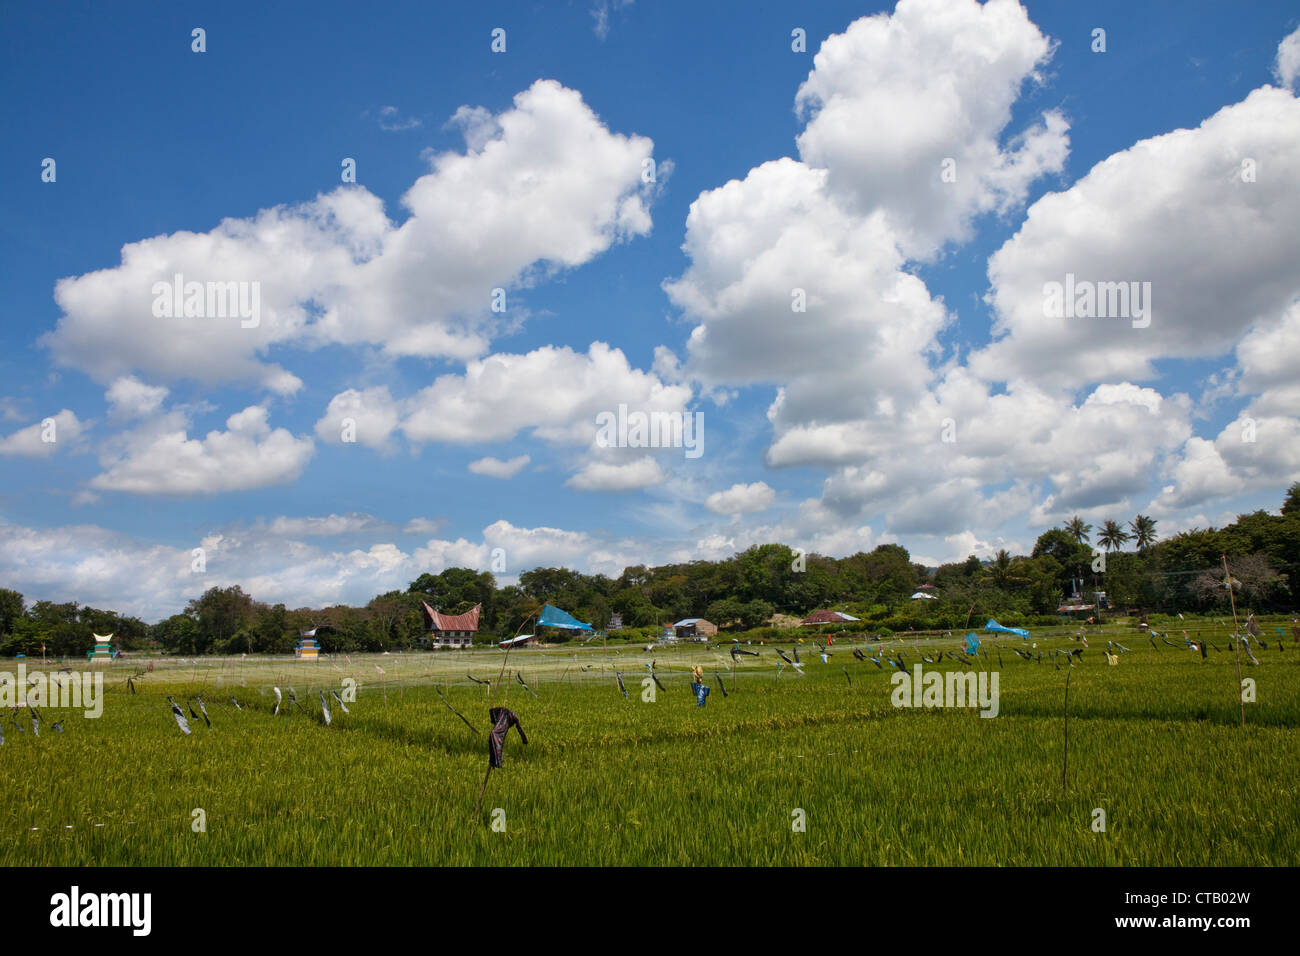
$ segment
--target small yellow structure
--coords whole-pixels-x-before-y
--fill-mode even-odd
[[[299,641],[295,647],[295,658],[302,660],[317,660],[319,656],[319,647],[315,638],[317,629],[301,632]]]

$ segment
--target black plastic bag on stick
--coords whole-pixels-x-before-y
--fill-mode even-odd
[[[494,707],[489,710],[489,715],[493,725],[489,741],[491,767],[499,769],[503,764],[503,751],[504,741],[509,730],[512,726],[516,728],[523,743],[527,745],[527,738],[516,715],[508,709],[500,707]]]

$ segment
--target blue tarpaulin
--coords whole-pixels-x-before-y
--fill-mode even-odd
[[[994,619],[990,618],[987,624],[985,625],[984,630],[1014,634],[1026,639],[1030,636],[1028,631],[1024,629],[1006,627],[997,623]]]
[[[538,626],[547,626],[573,630],[592,631],[591,624],[578,621],[566,612],[551,605],[547,604],[543,608],[537,622]]]

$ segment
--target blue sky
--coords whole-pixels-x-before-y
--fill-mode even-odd
[[[290,606],[363,601],[429,570],[464,564],[512,577],[539,563],[617,574],[625,564],[719,558],[765,540],[841,556],[896,540],[927,564],[1030,547],[1038,533],[1076,512],[1093,521],[1152,514],[1162,534],[1277,505],[1300,470],[1297,408],[1300,109],[1294,95],[1300,17],[1288,3],[1110,3],[690,4],[575,0],[569,4],[161,5],[116,12],[91,4],[5,11],[0,304],[0,580],[34,599],[78,600],[159,618],[208,586],[233,584]],[[1098,282],[1151,282],[1154,321],[1139,330],[1117,316],[1042,322],[1042,285],[1067,273]],[[190,280],[258,283],[262,308],[254,329],[228,317],[152,315],[153,283],[180,271]],[[704,416],[704,450],[602,447],[594,416],[619,408]],[[356,183],[340,182],[343,158],[356,160]],[[359,424],[357,441],[340,440],[347,416]],[[793,28],[806,31],[806,53],[791,50]],[[505,290],[505,313],[490,310],[494,288]]]

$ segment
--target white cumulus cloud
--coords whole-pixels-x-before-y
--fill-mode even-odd
[[[475,460],[468,464],[468,470],[473,473],[501,479],[511,479],[531,462],[531,457],[525,454],[504,461],[490,456]]]
[[[1274,67],[1275,76],[1282,86],[1295,90],[1300,72],[1300,28],[1298,28],[1280,42],[1277,52]]]
[[[728,489],[709,495],[705,502],[708,509],[717,514],[728,515],[764,511],[770,507],[775,499],[775,491],[763,481],[746,484],[742,483],[734,484]]]
[[[586,464],[565,483],[569,486],[584,491],[607,491],[620,492],[637,490],[663,483],[667,476],[654,458],[647,455],[627,462],[615,463],[596,461]]]
[[[56,414],[24,428],[15,431],[6,436],[0,434],[0,456],[14,456],[32,458],[47,458],[59,450],[75,446],[88,426],[69,409],[63,409]]]
[[[299,378],[265,357],[274,346],[377,345],[388,356],[471,358],[484,353],[504,318],[491,312],[494,289],[508,290],[507,303],[548,273],[586,263],[616,243],[649,233],[654,186],[641,181],[642,161],[653,154],[650,139],[610,132],[576,92],[552,80],[540,80],[517,95],[511,107],[472,128],[491,135],[468,134],[467,150],[431,156],[431,171],[417,179],[401,200],[408,214],[399,226],[386,216],[382,202],[362,186],[345,186],[311,201],[262,210],[249,218],[228,218],[207,233],[177,232],[125,244],[119,266],[60,280],[54,293],[63,315],[43,340],[57,360],[106,383],[137,372],[157,381],[193,380],[207,384],[248,383],[289,395],[302,386]],[[250,307],[256,290],[257,321],[217,315],[169,315],[156,290],[172,283],[178,274],[187,283],[243,283]]]
[[[123,433],[103,454],[104,471],[88,482],[94,490],[158,495],[193,496],[238,491],[291,482],[300,477],[315,449],[311,438],[297,438],[284,428],[271,429],[266,407],[254,405],[228,417],[225,431],[212,430],[203,438],[190,438],[183,414],[175,411],[140,428]]]

